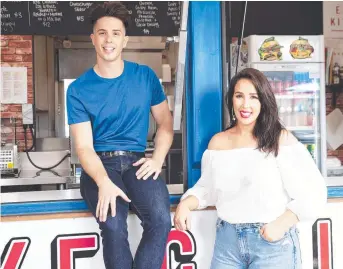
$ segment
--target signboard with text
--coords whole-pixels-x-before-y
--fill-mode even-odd
[[[69,269],[104,269],[100,232],[94,218],[79,218],[2,222],[0,244],[2,269],[30,269],[34,268]],[[343,217],[343,203],[329,203],[325,215],[314,223],[302,223],[298,225],[302,256],[303,269],[334,269],[343,268]],[[178,268],[189,269],[208,269],[210,265],[215,238],[216,222],[216,211],[212,210],[192,212],[192,227],[190,231],[182,232],[172,229],[169,235],[165,258],[161,269],[174,269]],[[138,246],[142,231],[138,218],[131,214],[128,220],[129,240],[132,253],[134,254]]]
[[[324,37],[327,38],[343,38],[343,2],[341,1],[323,1],[323,17],[324,33]]]

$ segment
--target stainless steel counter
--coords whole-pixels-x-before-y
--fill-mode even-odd
[[[20,173],[18,178],[12,177],[4,177],[0,179],[1,191],[5,193],[9,192],[13,192],[13,188],[20,187],[20,192],[27,191],[31,188],[30,185],[40,186],[40,191],[51,190],[60,190],[74,188],[79,188],[79,178],[77,177],[71,176],[71,172],[70,169],[56,169],[52,170],[22,170]],[[15,192],[19,192],[19,190],[15,190]]]
[[[56,184],[64,184],[68,181],[73,180],[69,177],[71,177],[71,170],[70,165],[69,158],[64,159],[64,161],[54,168],[50,170],[41,170],[36,167],[32,164],[27,156],[25,152],[20,152],[19,154],[20,166],[19,164],[20,170],[18,177],[10,177],[6,175],[2,175],[2,177],[0,180],[0,185],[4,187],[9,186],[41,185]],[[30,152],[29,155],[34,164],[44,168],[53,166],[57,163],[69,153],[69,151],[61,150],[63,151],[37,152]]]
[[[67,180],[69,179],[60,177],[62,178],[55,177],[57,178],[11,178],[1,179],[1,186],[16,186],[35,185],[40,185],[59,184],[65,184],[69,181]]]
[[[2,177],[0,182],[2,186],[7,186],[30,185],[34,185],[55,184],[59,184],[66,183],[71,178],[70,169],[56,169],[52,170],[22,170],[20,173],[18,178],[10,177]]]

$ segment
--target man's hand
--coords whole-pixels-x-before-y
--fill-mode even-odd
[[[99,187],[98,200],[96,211],[96,217],[100,219],[98,220],[101,222],[105,222],[107,218],[107,214],[109,209],[109,205],[111,208],[111,214],[113,218],[116,214],[116,200],[118,196],[125,200],[125,201],[129,203],[131,201],[122,190],[118,187],[107,177],[103,181],[98,187]]]
[[[185,204],[181,202],[178,206],[175,213],[174,218],[174,225],[177,230],[185,231],[186,230],[190,230],[191,226],[191,216],[189,207]]]
[[[155,180],[156,180],[161,172],[162,166],[163,163],[159,162],[156,160],[152,158],[141,158],[141,159],[134,163],[133,166],[137,166],[142,165],[136,173],[137,179],[139,179],[143,178],[143,180],[145,180],[151,176],[153,174],[155,174],[153,178]]]
[[[279,240],[283,238],[288,230],[286,227],[276,220],[275,220],[263,226],[260,231],[261,236],[266,240],[270,242],[274,242]]]

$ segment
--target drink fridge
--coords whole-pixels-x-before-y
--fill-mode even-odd
[[[239,54],[237,43],[232,43],[230,47],[231,63],[230,65],[231,77],[244,68],[249,67],[255,68],[263,72],[268,79],[275,95],[279,111],[279,116],[285,127],[295,135],[307,148],[310,152],[323,175],[326,176],[326,131],[325,82],[325,71],[324,40],[323,36],[267,36],[253,35],[243,39]],[[238,66],[236,69],[238,56]]]

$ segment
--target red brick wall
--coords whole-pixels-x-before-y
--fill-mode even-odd
[[[343,166],[343,144],[341,147],[334,151],[328,150],[328,156],[335,156],[339,158],[341,161]],[[332,93],[328,90],[327,89],[326,96],[326,111],[328,115],[333,109],[332,105],[331,107],[332,97]],[[339,94],[338,97],[336,93],[336,108],[340,108],[343,113],[343,93]]]
[[[32,36],[4,35],[0,35],[1,45],[1,66],[22,67],[27,67],[27,103],[34,104],[33,95],[32,58]],[[22,111],[21,104],[1,104],[1,121],[2,125],[9,128],[2,128],[8,132],[5,134],[1,134],[3,140],[10,142],[14,141],[14,118],[17,118],[17,122],[16,135],[20,151],[24,151],[24,131],[22,125]],[[31,134],[27,130],[28,146],[29,148],[32,144]]]

